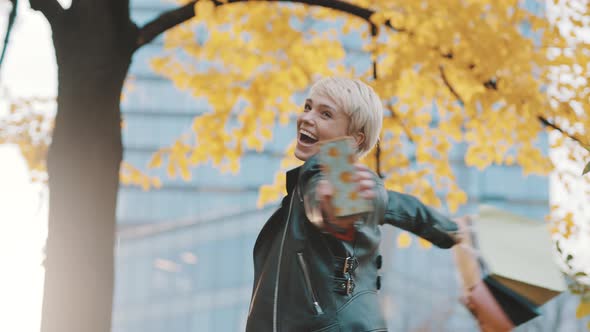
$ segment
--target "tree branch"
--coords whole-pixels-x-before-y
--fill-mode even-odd
[[[0,58],[0,70],[3,63],[7,49],[11,34],[15,19],[17,14],[18,0],[10,0],[12,3],[12,8],[9,14],[8,22],[7,24],[6,33]]]
[[[141,27],[139,31],[136,43],[136,49],[138,49],[154,40],[157,36],[171,28],[188,20],[195,16],[194,7],[196,1],[194,2],[190,2],[183,6],[166,12],[162,14],[155,19]]]
[[[111,11],[117,22],[123,26],[127,26],[130,22],[130,5],[129,0],[109,0],[109,6],[111,7]],[[104,1],[106,0],[101,0]]]
[[[162,33],[173,27],[186,21],[195,16],[194,6],[199,0],[192,1],[181,7],[167,11],[142,27],[139,32],[136,47],[139,48],[150,42]],[[373,25],[369,18],[375,13],[375,11],[361,7],[355,5],[344,1],[336,0],[250,0],[250,2],[279,2],[298,3],[327,8],[332,9],[358,17]],[[248,2],[248,0],[228,0],[224,2],[213,0],[213,3],[217,6],[240,2]],[[385,22],[386,26],[396,31],[404,31],[404,29],[395,27],[392,22],[389,20]]]
[[[583,141],[578,137],[574,135],[567,132],[556,124],[550,121],[545,117],[541,115],[537,115],[537,119],[544,125],[558,131],[562,134],[577,142],[582,146],[587,146],[587,143]],[[446,76],[444,69],[441,64],[439,67],[443,81],[445,85],[449,90],[454,97],[464,106],[464,101],[458,93],[454,88]],[[497,90],[497,85],[495,81],[491,80],[490,81],[484,82],[483,85],[486,89]]]
[[[411,132],[406,126],[402,119],[397,113],[393,106],[391,105],[386,105],[386,107],[391,113],[393,118],[395,118],[408,138],[410,142],[414,143],[415,141]]]
[[[588,146],[586,142],[582,141],[580,138],[575,135],[571,134],[567,132],[556,124],[550,121],[546,118],[544,116],[538,115],[537,118],[542,124],[553,129],[558,131],[562,134],[566,136],[575,141],[582,146]]]
[[[439,70],[441,74],[441,77],[445,85],[453,96],[459,101],[462,106],[465,104],[463,99],[462,98],[454,88],[451,84],[447,77],[443,66],[439,64]]]
[[[194,6],[200,0],[195,0],[190,2],[183,6],[166,12],[156,18],[142,27],[139,31],[135,49],[137,49],[149,43],[162,33],[173,27],[186,21],[195,16]],[[216,0],[212,0],[215,6],[240,2],[254,1],[267,2],[283,2],[298,3],[327,8],[332,9],[355,16],[369,22],[373,33],[377,27],[369,20],[375,11],[342,1],[336,0],[227,0],[223,2]],[[439,68],[443,82],[453,96],[459,101],[461,105],[465,104],[463,99],[454,88],[448,79],[442,65]],[[585,145],[580,139],[568,133],[555,124],[551,122],[543,116],[538,116],[539,121],[545,125],[557,130],[582,145]],[[492,79],[482,83],[486,89],[497,90],[497,82]],[[389,19],[384,25],[396,31],[406,31],[405,29],[395,27]],[[453,59],[453,52],[441,52],[441,57],[449,59]],[[31,3],[36,3],[39,7],[39,2],[46,3],[42,0],[31,0]],[[56,0],[46,0],[54,4]],[[408,135],[411,141],[411,136]]]
[[[40,11],[44,15],[51,25],[52,25],[56,18],[65,12],[63,8],[57,0],[30,0],[30,7],[35,10]]]

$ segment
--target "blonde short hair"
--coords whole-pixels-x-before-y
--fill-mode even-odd
[[[332,99],[347,115],[350,119],[350,123],[347,132],[351,135],[358,132],[362,132],[365,136],[364,142],[358,147],[357,156],[360,158],[367,154],[377,143],[382,126],[383,116],[383,109],[381,100],[372,87],[357,79],[353,79],[334,77],[329,77],[317,81],[311,88],[310,95],[321,95]]]

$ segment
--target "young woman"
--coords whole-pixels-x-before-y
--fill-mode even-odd
[[[373,212],[346,217],[335,217],[330,203],[333,192],[332,185],[324,179],[316,156],[320,142],[344,136],[354,137],[357,157],[362,157],[376,145],[382,125],[383,111],[381,101],[371,87],[360,81],[342,78],[326,78],[315,83],[297,120],[297,142],[295,156],[305,162],[302,166],[287,172],[287,194],[280,207],[270,218],[260,232],[254,248],[254,284],[246,330],[252,332],[386,331],[386,323],[376,294],[380,286],[378,270],[381,266],[381,257],[378,251],[380,240],[379,226],[387,223],[412,232],[443,248],[449,248],[458,241],[458,229],[455,223],[425,206],[414,197],[385,190],[382,181],[370,170],[358,163],[355,177],[359,195],[373,204]]]

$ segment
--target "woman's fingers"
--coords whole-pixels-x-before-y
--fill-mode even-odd
[[[375,191],[371,190],[365,190],[360,192],[360,196],[365,199],[370,200],[374,199],[376,196]]]
[[[355,164],[357,171],[354,178],[358,185],[357,189],[361,197],[368,199],[373,199],[375,196],[375,190],[374,192],[375,184],[374,177],[372,173],[368,170],[366,166],[358,164]]]
[[[364,180],[360,182],[359,181],[358,191],[361,197],[369,200],[375,198],[376,195],[374,190],[375,184],[373,180]]]
[[[369,172],[370,174],[370,171],[368,167],[366,165],[358,163],[355,163],[354,165],[357,171],[357,172],[362,171]]]
[[[333,196],[333,188],[329,181],[325,180],[321,180],[318,182],[317,189],[317,193],[320,199],[320,200],[328,198],[332,198],[330,197]]]
[[[372,190],[375,186],[375,181],[371,179],[364,179],[357,182],[358,184],[358,189],[359,191],[366,190]]]
[[[316,192],[320,207],[323,218],[327,218],[329,220],[334,220],[334,211],[332,203],[332,198],[334,190],[332,185],[326,180],[319,180],[317,187]]]

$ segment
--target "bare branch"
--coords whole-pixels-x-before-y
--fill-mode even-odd
[[[439,70],[441,74],[441,77],[445,85],[453,96],[459,101],[461,105],[465,104],[463,99],[462,98],[454,88],[451,84],[447,77],[443,66],[439,64]]]
[[[194,7],[198,0],[190,2],[183,6],[166,12],[145,25],[141,28],[138,36],[136,48],[139,48],[155,39],[157,36],[171,28],[188,20],[195,16]],[[281,2],[298,3],[327,8],[332,9],[358,17],[373,25],[369,18],[375,13],[375,11],[354,5],[345,1],[333,0],[250,0],[252,2],[256,1],[261,2]],[[213,3],[217,6],[240,2],[247,2],[248,0],[228,0],[224,2],[213,0]],[[396,31],[404,31],[404,29],[395,27],[392,22],[388,20],[385,23],[386,26]]]
[[[10,37],[15,20],[17,14],[18,0],[10,0],[12,3],[12,8],[9,14],[8,22],[7,24],[6,33],[0,58],[0,69],[2,65],[5,57],[5,56],[10,38]]]
[[[375,146],[375,156],[376,166],[376,170],[375,170],[380,179],[385,179],[385,176],[382,174],[381,169],[381,148],[380,143],[381,139],[378,139]]]
[[[51,25],[55,20],[55,19],[65,12],[63,8],[57,0],[30,0],[30,5],[32,9],[39,11],[44,15]]]
[[[577,142],[582,146],[587,146],[585,142],[575,135],[569,133],[556,124],[550,121],[545,117],[541,115],[537,115],[537,119],[544,125],[558,131],[564,135]],[[464,106],[464,102],[458,93],[454,88],[446,76],[444,70],[443,65],[439,66],[439,67],[443,81],[446,86],[456,99]],[[489,80],[491,81],[484,82],[483,85],[486,89],[497,90],[497,85],[495,81]]]
[[[149,43],[157,37],[157,36],[171,28],[188,20],[195,16],[194,7],[196,0],[195,2],[191,2],[181,7],[164,13],[155,19],[140,28],[136,45],[137,50],[144,45]]]
[[[556,124],[550,121],[546,118],[540,115],[536,117],[542,124],[553,129],[558,131],[562,134],[566,136],[580,144],[582,146],[587,146],[587,143],[583,141],[578,137],[575,135],[569,133]]]
[[[415,141],[411,132],[406,126],[402,119],[392,105],[386,105],[386,107],[391,113],[393,118],[395,118],[408,138],[410,142],[414,143]]]

